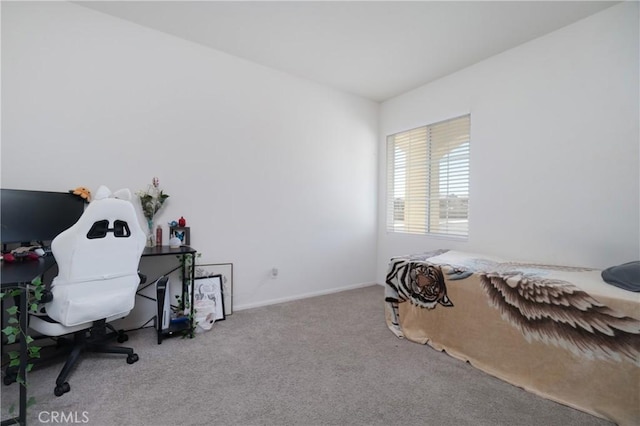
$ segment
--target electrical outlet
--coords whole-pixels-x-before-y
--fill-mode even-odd
[[[279,272],[278,268],[274,267],[271,269],[270,276],[272,279],[276,279],[279,273]]]

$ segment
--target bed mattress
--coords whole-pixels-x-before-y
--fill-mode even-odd
[[[623,425],[640,425],[640,295],[608,284],[602,280],[600,270],[512,261],[468,253],[442,250],[434,252],[391,259],[386,280],[385,311],[387,325],[394,334],[448,353],[492,375],[538,395]]]

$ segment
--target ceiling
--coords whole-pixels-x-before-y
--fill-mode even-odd
[[[222,51],[238,57],[376,101],[386,100],[591,15],[617,3],[612,1],[472,1],[466,2],[444,1],[281,1],[84,1],[74,3]]]

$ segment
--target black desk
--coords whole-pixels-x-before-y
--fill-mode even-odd
[[[1,426],[19,423],[17,424],[26,425],[26,407],[27,403],[26,374],[26,366],[28,362],[28,355],[26,338],[28,323],[28,301],[27,288],[33,279],[42,275],[51,267],[55,264],[54,256],[50,255],[36,260],[25,260],[13,263],[2,262],[0,272],[2,290],[19,289],[21,292],[19,306],[19,324],[23,334],[19,339],[20,351],[20,363],[18,375],[25,380],[23,383],[19,383],[20,389],[18,416],[1,422]]]
[[[34,260],[25,260],[13,263],[1,262],[0,274],[2,290],[17,289],[21,290],[20,304],[19,308],[20,314],[19,324],[25,335],[20,337],[20,356],[19,377],[24,378],[24,383],[20,384],[19,411],[18,416],[1,422],[1,426],[16,424],[26,425],[27,388],[26,367],[28,363],[28,354],[26,338],[26,333],[28,326],[28,301],[27,288],[31,281],[47,272],[56,263],[53,254]],[[141,257],[176,255],[174,256],[191,256],[190,281],[192,286],[195,278],[195,258],[197,251],[187,246],[172,248],[168,246],[158,246],[154,247],[145,247]],[[183,277],[186,277],[185,262],[181,262]],[[183,294],[188,294],[187,284],[183,281]],[[190,307],[193,308],[193,291],[191,291]],[[193,333],[194,327],[193,319],[190,326]]]
[[[56,263],[53,256],[49,255],[35,260],[26,259],[12,263],[4,262],[1,263],[1,283],[3,289],[9,287],[22,283],[29,283],[35,278],[40,276]]]

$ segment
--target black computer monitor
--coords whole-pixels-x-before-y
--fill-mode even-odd
[[[28,244],[35,243],[46,244],[55,238],[58,234],[72,226],[80,217],[84,211],[85,203],[83,199],[68,192],[57,192],[9,189],[0,189],[0,214],[1,218],[0,237],[2,244],[24,243]]]

